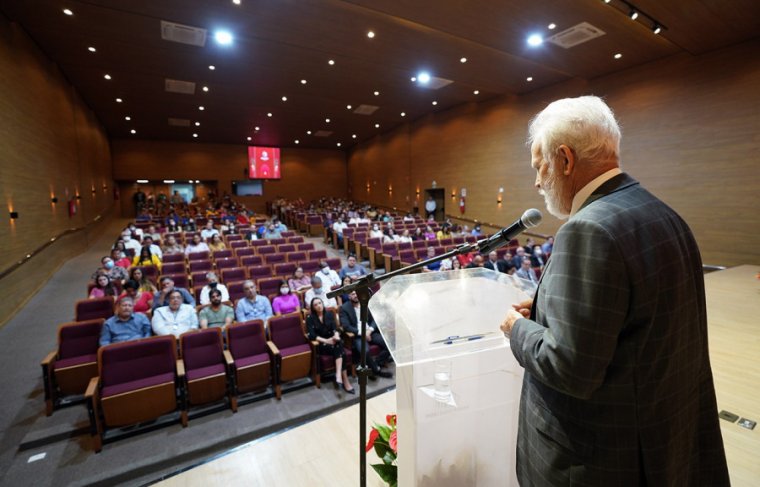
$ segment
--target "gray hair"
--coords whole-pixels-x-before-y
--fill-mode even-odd
[[[211,271],[210,271],[206,274],[206,277],[207,279],[211,279],[213,275],[213,277],[218,279],[218,277],[215,272]]]
[[[538,144],[542,156],[549,162],[553,164],[558,153],[559,146],[565,144],[573,150],[578,160],[587,163],[603,162],[613,158],[619,165],[619,159],[621,132],[612,110],[601,98],[594,96],[585,96],[581,97],[561,99],[553,102],[533,118],[529,127],[528,145],[532,147],[534,143]]]

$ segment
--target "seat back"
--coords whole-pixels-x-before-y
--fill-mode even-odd
[[[189,281],[186,273],[168,274],[169,273],[163,275],[166,275],[172,279],[176,287],[189,288]]]
[[[306,252],[315,250],[314,249],[314,244],[310,242],[306,243],[300,243],[296,245],[296,250],[298,251],[302,251]]]
[[[225,284],[227,287],[230,299],[230,300],[234,302],[244,297],[245,293],[243,288],[244,280],[239,280],[241,281],[227,282],[225,280]]]
[[[236,248],[235,251],[235,255],[239,258],[241,258],[245,256],[253,256],[255,252],[253,248],[249,247],[245,246],[247,247]]]
[[[254,320],[230,325],[226,329],[229,349],[231,354],[237,359],[267,353],[268,348],[266,344],[265,328],[263,320]]]
[[[230,242],[230,248],[236,251],[237,252],[244,249],[249,248],[248,246],[248,242],[245,240],[234,240]]]
[[[189,269],[191,273],[194,273],[204,271],[208,271],[212,270],[212,264],[210,260],[190,260],[189,263]]]
[[[308,260],[313,260],[326,259],[327,257],[327,252],[324,250],[315,250],[313,251],[309,251],[308,256]]]
[[[297,265],[291,261],[287,263],[283,263],[275,264],[274,271],[275,275],[280,276],[285,276],[289,277],[296,271]]]
[[[187,332],[180,336],[180,353],[184,363],[186,371],[193,370],[219,364],[224,362],[223,351],[222,333],[220,328],[216,327]]]
[[[285,259],[285,254],[266,254],[268,255],[264,255],[264,260],[266,264],[271,265],[278,263],[282,263],[285,262],[286,258]]]
[[[75,321],[79,322],[92,320],[101,318],[106,319],[113,316],[114,301],[112,297],[108,296],[100,298],[88,299],[77,301],[75,305]]]
[[[295,312],[289,314],[271,317],[268,323],[271,339],[279,349],[284,349],[308,343],[303,331],[302,316],[301,312]]]
[[[262,278],[257,280],[256,282],[258,293],[264,296],[268,296],[274,294],[278,294],[281,282],[281,278],[276,277],[274,278]]]
[[[198,260],[205,260],[209,259],[209,252],[207,251],[202,251],[198,252],[192,252],[188,254],[188,259],[189,261]]]
[[[221,272],[221,278],[222,282],[226,283],[231,282],[242,281],[246,279],[246,273],[244,268],[238,267],[223,269]]]
[[[220,259],[228,258],[233,256],[233,251],[230,249],[226,249],[224,250],[218,250],[213,252],[213,257],[214,259],[217,264]]]
[[[184,254],[180,253],[174,253],[170,254],[164,254],[162,259],[164,264],[164,265],[168,263],[184,262],[185,258]]]
[[[230,257],[226,258],[220,258],[215,260],[215,263],[218,270],[229,268],[238,267],[239,265],[238,259],[234,257]]]
[[[273,245],[263,245],[257,247],[257,254],[260,255],[267,255],[276,253],[276,247]]]
[[[98,352],[98,366],[101,385],[105,387],[127,383],[166,373],[175,373],[176,361],[176,341],[173,335],[167,335],[131,341],[122,342],[101,347]]]
[[[167,262],[163,264],[162,269],[162,273],[167,274],[183,273],[186,272],[186,267],[183,259],[182,261],[171,262]]]
[[[295,244],[282,244],[277,247],[278,251],[278,253],[282,253],[284,254],[290,252],[292,252],[296,250],[296,248]]]
[[[329,258],[324,261],[329,265],[330,269],[337,271],[341,269],[342,265],[341,263],[341,259],[337,257],[333,258]]]
[[[103,318],[96,319],[79,322],[63,323],[58,330],[58,360],[97,354],[99,346],[99,340],[104,320]]]
[[[320,270],[319,260],[309,260],[307,261],[301,261],[300,264],[303,269],[305,273],[313,274]]]
[[[193,287],[200,287],[205,286],[208,282],[207,276],[208,272],[204,271],[199,272],[194,272],[191,276]],[[175,283],[176,286],[176,280]]]
[[[254,280],[265,277],[272,277],[272,268],[267,265],[262,265],[260,266],[253,266],[247,268],[250,279]]]
[[[287,238],[287,242],[290,243],[296,244],[300,244],[304,242],[304,238],[301,236],[293,236]]]
[[[306,256],[306,252],[302,251],[292,251],[294,252],[289,252],[287,255],[287,261],[290,262],[298,263],[307,260]]]

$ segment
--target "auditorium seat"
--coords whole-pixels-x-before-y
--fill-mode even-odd
[[[290,382],[301,378],[310,377],[316,385],[316,366],[314,362],[315,356],[312,352],[311,345],[303,331],[302,316],[300,312],[295,312],[289,314],[271,317],[268,323],[270,337],[279,352],[278,363],[276,369],[277,374],[276,385],[277,397],[281,396],[281,385],[286,382]]]
[[[315,360],[317,369],[315,375],[315,381],[316,387],[320,388],[322,377],[326,375],[334,376],[335,368],[335,358],[331,355],[323,354],[319,354],[317,346],[319,342],[315,341],[311,341],[312,352],[315,354],[316,360]],[[343,344],[345,353],[344,359],[344,363],[348,373],[352,377],[356,375],[355,366],[353,362],[352,343],[350,340],[344,340]],[[339,323],[336,310],[329,309],[325,312],[332,313],[335,317],[335,324]],[[308,335],[308,331],[304,327],[303,333]]]
[[[313,274],[320,270],[320,265],[318,260],[308,260],[300,262],[300,264],[305,273]]]
[[[198,272],[207,272],[212,270],[213,268],[212,262],[209,260],[192,260],[188,262],[188,267],[191,274],[194,274]]]
[[[276,276],[280,276],[285,278],[289,278],[295,271],[297,267],[297,264],[293,262],[288,262],[284,263],[274,264],[274,273]]]
[[[303,243],[304,242],[304,238],[301,236],[294,236],[292,237],[288,237],[287,240],[288,243],[297,244]]]
[[[308,260],[313,260],[326,259],[327,257],[327,252],[324,250],[315,250],[313,251],[309,251],[308,254]]]
[[[220,278],[223,283],[239,281],[244,281],[247,277],[245,269],[241,267],[234,267],[221,270],[221,274]]]
[[[239,267],[239,262],[237,258],[232,257],[225,258],[215,259],[215,263],[217,270],[221,271],[223,269],[228,268]]]
[[[187,273],[178,273],[176,274],[164,274],[160,277],[166,276],[171,278],[174,283],[175,287],[188,288],[189,286],[189,281]]]
[[[244,287],[244,282],[242,279],[241,281],[225,282],[225,286],[227,287],[230,299],[233,303],[245,296]]]
[[[276,253],[276,247],[273,245],[263,245],[256,247],[256,251],[257,255],[261,255],[262,256],[274,254]]]
[[[114,299],[107,295],[107,297],[80,300],[75,303],[75,321],[79,322],[100,319],[109,319],[114,313]]]
[[[236,240],[231,242],[230,241],[229,246],[232,250],[236,252],[242,249],[249,248],[249,243],[245,240]]]
[[[234,252],[236,256],[240,259],[245,256],[253,256],[255,253],[254,249],[248,246],[244,247],[236,248]]]
[[[263,257],[256,255],[247,255],[243,256],[239,256],[240,266],[245,267],[257,266],[263,265]]]
[[[189,407],[220,401],[228,397],[230,406],[233,412],[237,412],[237,402],[233,392],[231,371],[232,365],[225,359],[221,328],[216,327],[186,332],[180,336],[180,362],[184,371],[184,375],[180,377],[186,392],[183,410],[183,422],[187,422]]]
[[[184,273],[186,272],[186,268],[184,260],[176,262],[167,262],[163,264],[162,269],[162,274],[169,274]]]
[[[295,252],[296,248],[295,244],[282,244],[278,246],[277,247],[277,251],[280,253],[285,254],[291,252]]]
[[[269,265],[273,265],[278,263],[282,263],[286,261],[286,257],[285,254],[275,253],[273,254],[267,254],[263,256],[265,264]]]
[[[184,254],[180,253],[174,253],[170,254],[164,254],[162,259],[164,266],[169,263],[175,263],[180,262],[184,263],[185,259],[185,258]],[[163,272],[163,268],[162,266],[162,270]]]
[[[248,275],[251,280],[257,280],[261,278],[269,277],[273,276],[273,272],[271,267],[267,265],[262,265],[256,266],[247,267]]]
[[[310,242],[306,243],[301,243],[296,245],[296,250],[299,251],[304,251],[306,252],[314,250],[314,244]]]
[[[306,252],[300,251],[296,251],[292,252],[289,252],[286,256],[288,262],[299,263],[303,261],[307,260],[307,256]]]
[[[256,280],[257,292],[264,296],[269,296],[273,294],[279,294],[279,290],[281,282],[281,277],[266,277],[264,278],[260,278]]]
[[[207,277],[208,271],[201,271],[197,272],[191,274],[192,286],[195,287],[200,287],[204,286],[209,282]],[[175,280],[175,287],[183,287],[178,285]]]
[[[50,416],[57,407],[68,404],[66,396],[84,395],[91,378],[98,376],[97,363],[97,354],[100,336],[104,320],[100,318],[88,321],[65,323],[58,327],[58,342],[57,349],[46,356],[41,363],[45,396],[46,410],[46,415]]]
[[[207,251],[203,251],[199,252],[192,252],[187,255],[187,260],[189,261],[204,260],[208,260],[210,257],[210,253]]]
[[[233,250],[229,249],[224,249],[226,250],[218,250],[213,252],[213,258],[215,262],[216,262],[221,259],[229,258],[233,256]]]
[[[226,329],[228,346],[228,350],[224,352],[227,363],[232,363],[233,383],[233,396],[237,401],[237,396],[241,393],[263,391],[271,384],[277,395],[276,384],[275,364],[278,354],[275,346],[266,339],[264,323],[260,319],[246,322],[230,324]]]

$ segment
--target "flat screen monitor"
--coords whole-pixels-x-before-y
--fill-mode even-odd
[[[245,180],[241,181],[232,181],[232,186],[233,194],[237,196],[259,196],[263,195],[263,186],[262,181],[252,181]]]
[[[248,146],[249,179],[281,179],[280,148],[270,147]]]

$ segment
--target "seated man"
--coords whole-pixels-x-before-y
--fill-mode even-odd
[[[165,241],[164,247],[161,254],[180,254],[185,253],[181,245],[177,243],[175,235],[169,235]]]
[[[201,237],[205,242],[209,242],[213,235],[219,235],[219,231],[214,228],[213,221],[209,219],[207,220],[205,228],[200,233]]]
[[[210,301],[210,305],[203,308],[199,314],[199,323],[201,329],[212,327],[223,327],[232,323],[235,316],[232,307],[222,303],[223,297],[220,289],[211,289],[208,294]]]
[[[498,259],[497,251],[493,250],[488,254],[488,258],[483,267],[496,271],[506,273],[510,263],[503,259]]]
[[[422,272],[428,272],[439,271],[441,268],[441,261],[437,261],[427,265],[422,268]],[[436,256],[435,247],[431,246],[427,246],[427,253],[425,259],[426,260],[430,259]]]
[[[183,304],[183,296],[178,289],[174,289],[169,294],[169,305],[160,307],[154,310],[152,321],[152,329],[156,335],[173,335],[178,338],[183,333],[192,329],[198,329],[198,319],[193,306],[188,304]]]
[[[348,276],[354,281],[362,276],[367,274],[367,270],[361,265],[357,265],[357,258],[353,255],[349,255],[347,262],[347,266],[343,267],[340,272],[339,276],[341,280]]]
[[[478,254],[474,256],[474,257],[470,263],[466,265],[466,269],[473,268],[484,267],[484,260],[482,255]]]
[[[271,304],[265,296],[258,295],[255,283],[250,280],[243,282],[243,289],[245,294],[244,298],[240,299],[236,305],[235,314],[237,322],[244,322],[258,319],[262,320],[266,323],[269,317],[273,316]]]
[[[114,262],[116,266],[122,267],[127,270],[131,265],[131,259],[125,256],[123,252],[119,249],[115,248],[111,250],[111,258]]]
[[[366,329],[366,334],[363,338],[368,342],[367,347],[366,361],[372,372],[370,379],[375,380],[377,376],[388,378],[392,377],[391,372],[383,371],[379,368],[391,357],[386,344],[378,330],[370,312]],[[345,331],[349,332],[354,334],[353,347],[355,353],[359,354],[361,349],[361,342],[360,305],[357,294],[354,290],[349,296],[349,300],[340,307],[340,321]],[[379,346],[382,350],[376,358],[372,357],[369,352],[370,343]]]
[[[152,235],[145,235],[142,242],[143,247],[148,247],[153,255],[157,256],[159,260],[163,261],[163,251],[159,246],[155,244]]]
[[[225,285],[221,284],[215,272],[210,272],[206,275],[208,282],[202,289],[200,293],[199,300],[201,305],[208,305],[210,302],[210,291],[214,289],[219,290],[222,296],[222,302],[228,302],[230,299],[228,290]]]
[[[169,304],[169,294],[175,290],[181,294],[184,303],[194,307],[196,303],[194,298],[186,289],[177,287],[175,288],[173,279],[169,276],[166,275],[161,277],[159,284],[160,288],[154,295],[152,307],[154,311],[159,307],[166,306]]]
[[[132,233],[129,229],[125,229],[122,233],[122,239],[124,243],[125,249],[129,251],[132,256],[139,255],[141,247],[140,242],[132,237]]]
[[[304,296],[304,305],[305,309],[310,310],[311,308],[311,302],[313,298],[317,297],[322,300],[325,308],[337,308],[338,306],[336,298],[326,298],[327,291],[320,276],[316,275],[311,278],[311,289],[307,290]]]
[[[102,266],[94,272],[91,278],[94,282],[99,274],[104,274],[108,276],[111,282],[117,282],[122,283],[129,278],[126,268],[116,265],[114,261],[111,257],[105,256],[101,258]]]
[[[332,270],[327,262],[323,260],[324,261],[320,261],[321,272],[314,274],[319,276],[329,291],[332,287],[341,285],[342,281],[340,277],[336,271]]]
[[[102,327],[99,345],[103,346],[115,343],[149,337],[151,336],[151,325],[149,320],[144,314],[138,313],[134,313],[133,308],[134,301],[130,296],[125,296],[120,299],[117,309],[117,313],[106,321]]]
[[[531,261],[530,257],[525,256],[523,260],[520,269],[517,270],[515,274],[517,276],[535,283],[539,282],[535,272],[531,267]]]

